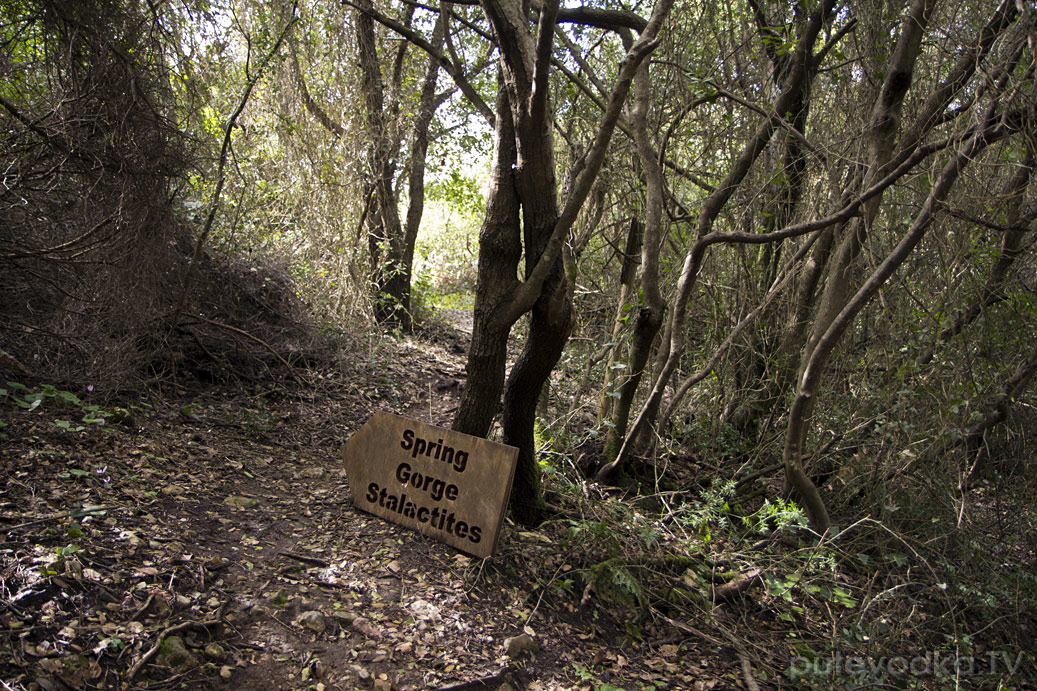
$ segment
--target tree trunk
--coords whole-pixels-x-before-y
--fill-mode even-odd
[[[708,235],[733,194],[740,186],[778,127],[779,114],[787,113],[799,97],[798,92],[807,88],[812,71],[812,51],[820,31],[831,17],[836,4],[835,0],[824,0],[816,5],[799,39],[792,68],[781,95],[776,99],[773,110],[758,127],[728,170],[723,179],[702,203],[696,224],[696,241],[685,257],[667,325],[668,337],[660,343],[660,358],[665,355],[664,363],[657,373],[647,400],[625,439],[615,460],[600,469],[596,476],[599,481],[606,481],[616,475],[639,440],[652,433],[661,406],[663,394],[684,352],[683,330],[688,303],[694,290],[707,246],[699,242]]]
[[[834,343],[814,356],[819,344],[826,338],[831,339],[830,329],[845,307],[852,289],[854,261],[860,252],[867,232],[879,211],[882,195],[877,195],[865,204],[864,217],[849,224],[848,230],[836,247],[819,307],[801,355],[796,394],[790,411],[784,456],[786,476],[786,491],[802,501],[815,530],[822,532],[828,528],[829,520],[823,501],[803,466],[802,456],[809,422],[815,405],[820,379],[815,368],[823,368]],[[912,82],[913,70],[921,45],[921,40],[937,0],[915,0],[903,22],[895,49],[889,60],[885,80],[872,110],[869,128],[869,162],[863,185],[865,189],[881,178],[891,158],[899,128],[903,103]]]
[[[617,354],[619,350],[618,341],[633,309],[630,301],[636,282],[637,263],[635,258],[641,251],[643,236],[643,224],[635,217],[630,221],[620,275],[620,292],[616,308],[616,314],[609,344],[609,349],[598,407],[597,420],[599,424],[604,422],[611,417],[615,399],[614,382],[617,377]]]
[[[455,421],[455,430],[482,432],[492,422],[503,364],[502,354],[511,327],[526,311],[532,311],[528,340],[507,381],[502,419],[505,441],[520,448],[512,499],[516,520],[535,525],[541,514],[540,472],[535,455],[533,432],[538,398],[568,339],[573,289],[564,272],[564,243],[600,169],[636,70],[655,46],[655,37],[673,1],[660,0],[637,42],[627,51],[597,134],[560,212],[557,198],[552,111],[549,95],[558,2],[547,2],[541,7],[535,36],[530,30],[525,4],[516,0],[484,0],[483,9],[492,26],[499,53],[498,119],[494,178],[481,238],[480,265],[472,352],[469,357],[469,381]],[[518,247],[519,236],[524,257],[525,281],[517,281],[511,253]],[[490,248],[497,243],[505,249],[505,260]],[[490,367],[501,369],[482,372],[480,358]]]
[[[536,526],[542,518],[543,504],[540,479],[541,472],[536,455],[534,432],[537,406],[541,392],[563,351],[568,338],[571,324],[571,291],[562,273],[561,260],[550,281],[553,292],[545,292],[532,310],[528,339],[508,378],[505,394],[502,422],[505,443],[520,448],[512,491],[511,504],[514,519],[523,525]]]
[[[477,281],[473,321],[473,332],[466,365],[467,379],[452,426],[454,430],[485,438],[499,410],[503,388],[509,335],[513,323],[502,318],[503,308],[512,298],[517,288],[518,265],[522,254],[520,235],[520,207],[515,184],[515,171],[517,156],[513,123],[502,83],[498,89],[494,160],[486,212],[480,232]]]
[[[803,456],[807,432],[828,358],[856,317],[897,269],[901,266],[929,229],[938,211],[966,165],[994,141],[1007,134],[996,125],[996,114],[990,113],[980,129],[957,149],[943,168],[922,208],[904,237],[847,302],[821,336],[817,338],[808,358],[804,358],[800,371],[796,393],[790,412],[783,458],[788,488],[803,504],[813,529],[822,534],[830,528],[830,521],[825,505],[818,490],[803,468]]]
[[[607,464],[616,458],[626,433],[635,396],[647,367],[655,340],[663,323],[665,304],[659,289],[659,250],[666,233],[664,227],[664,180],[657,150],[648,135],[647,116],[651,99],[651,88],[649,64],[645,63],[640,66],[634,85],[634,96],[631,111],[630,124],[646,188],[644,237],[639,243],[641,250],[641,264],[640,279],[643,304],[639,310],[631,341],[627,365],[628,369],[605,441],[602,457]]]

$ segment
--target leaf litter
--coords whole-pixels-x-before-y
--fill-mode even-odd
[[[445,375],[464,381],[463,364],[456,351],[418,341],[395,346],[391,377],[383,376],[379,360],[356,357],[347,368],[309,373],[311,386],[175,388],[119,405],[121,424],[59,425],[69,411],[47,404],[26,408],[1,400],[0,460],[4,473],[0,510],[0,672],[5,689],[316,689],[440,689],[744,688],[731,650],[662,625],[653,642],[636,640],[601,606],[545,598],[502,562],[540,561],[552,541],[539,534],[506,526],[500,555],[484,562],[353,509],[337,450],[379,408],[447,426],[459,391],[438,391],[433,385]]]

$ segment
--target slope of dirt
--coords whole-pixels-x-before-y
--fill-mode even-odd
[[[512,577],[539,552],[526,546],[545,538],[506,525],[497,557],[480,561],[354,509],[337,452],[375,410],[382,409],[442,425],[448,424],[464,377],[462,333],[358,349],[331,371],[298,373],[302,381],[253,390],[231,387],[158,393],[137,401],[101,404],[87,391],[70,392],[24,381],[0,386],[0,456],[4,477],[0,517],[0,678],[5,689],[247,688],[252,689],[392,689],[745,688],[736,657],[723,645],[663,626],[645,625],[648,636],[637,642],[597,604],[546,597],[536,584]]]

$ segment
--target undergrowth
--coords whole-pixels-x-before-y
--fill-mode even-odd
[[[615,620],[630,645],[655,645],[661,640],[694,638],[701,632],[731,643],[749,661],[756,680],[780,687],[827,689],[892,688],[1022,688],[1034,682],[1033,617],[1028,608],[1037,598],[1032,532],[1037,522],[1031,512],[996,535],[996,524],[945,527],[948,517],[905,501],[895,521],[861,517],[822,536],[809,531],[802,509],[793,501],[762,494],[717,477],[696,489],[661,491],[622,492],[589,483],[562,449],[580,447],[579,439],[555,443],[548,428],[540,424],[536,433],[548,497],[556,513],[535,531],[517,531],[501,545],[499,575],[514,583],[532,583],[530,620],[545,605]],[[1025,506],[1023,494],[1007,499],[1003,487],[988,493],[1013,506]],[[924,515],[928,530],[918,530]]]

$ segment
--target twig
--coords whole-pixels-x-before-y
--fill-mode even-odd
[[[760,691],[760,688],[755,679],[747,652],[741,641],[728,631],[720,627],[720,631],[734,647],[741,664],[742,674],[747,687],[751,691]]]
[[[142,607],[141,607],[130,617],[128,621],[133,621],[145,613],[149,608],[152,604],[154,600],[154,593],[151,593],[146,600]]]
[[[737,480],[735,487],[737,489],[759,478],[781,469],[785,466],[783,462],[779,462],[758,470]]]
[[[235,332],[255,341],[264,347],[282,364],[287,368],[290,374],[295,381],[300,384],[304,384],[293,366],[279,354],[276,351],[273,347],[258,337],[242,329],[198,315],[195,318],[206,323]]]
[[[494,674],[468,681],[455,683],[445,686],[439,687],[438,691],[480,691],[484,690],[495,689],[500,686],[499,682],[509,682],[514,681],[513,674],[514,670],[512,667],[508,667]]]
[[[737,654],[740,660],[744,680],[748,689],[751,691],[760,691],[760,687],[757,683],[753,674],[751,664],[746,654],[745,654],[740,651]]]
[[[694,636],[718,645],[723,643],[721,640],[698,629],[689,625],[674,619],[662,613],[657,610],[653,609],[654,614],[671,626],[689,636]]]
[[[290,17],[269,52],[263,57],[254,76],[247,80],[245,88],[237,106],[225,124],[224,133],[218,165],[216,185],[212,195],[209,211],[203,228],[197,239],[186,270],[180,294],[171,317],[167,337],[176,329],[187,300],[194,273],[203,247],[211,230],[219,207],[223,187],[225,183],[225,175],[224,171],[230,151],[232,135],[237,120],[247,105],[250,95],[263,74],[267,65],[279,51],[282,44],[297,19],[295,5],[293,5]]]
[[[28,523],[24,523],[13,527],[17,528],[34,523],[63,517],[68,515],[68,511],[62,511],[49,514],[45,514]],[[30,514],[19,514],[3,512],[0,512],[0,520],[17,520],[27,518]]]
[[[222,604],[220,608],[217,612],[215,618],[198,622],[190,621],[171,626],[162,631],[153,647],[144,654],[130,669],[127,673],[126,681],[132,681],[140,671],[158,652],[163,642],[170,636],[186,630],[199,629],[206,629],[211,626],[222,624]]]
[[[328,562],[320,559],[303,555],[283,551],[279,551],[278,554],[304,563],[324,567],[331,566]]]
[[[758,569],[754,569],[744,574],[741,574],[729,581],[715,588],[713,592],[714,596],[714,601],[718,603],[728,601],[738,595],[743,594],[756,584],[761,580],[761,571]]]
[[[106,506],[94,506],[88,510],[82,509],[75,509],[55,512],[48,514],[44,514],[32,520],[8,528],[8,530],[13,530],[43,522],[64,518],[78,518],[95,514],[95,513],[106,510]],[[20,514],[0,513],[0,519],[5,520],[16,520],[28,517],[28,514]],[[73,516],[74,511],[81,511],[82,513]]]

